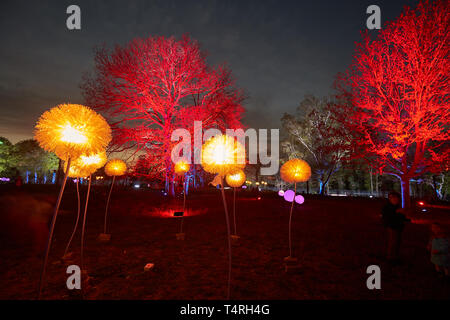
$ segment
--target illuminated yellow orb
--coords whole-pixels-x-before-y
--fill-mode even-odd
[[[98,169],[104,166],[107,160],[107,156],[105,151],[101,151],[101,152],[93,154],[86,155],[82,155],[74,162],[80,161],[83,166],[86,167],[90,167]]]
[[[89,154],[98,153],[106,148],[111,139],[111,128],[102,116],[86,106],[75,104],[61,104],[43,113],[39,119],[35,127],[35,138],[43,149],[50,152],[54,152],[59,158],[65,160],[69,157],[73,159],[77,158],[83,154]]]
[[[90,175],[100,168],[106,163],[107,159],[106,152],[102,151],[96,154],[84,155],[84,154],[72,161],[71,160],[71,165],[69,171],[69,177],[85,177]],[[67,161],[64,166],[65,170],[67,169]]]
[[[202,166],[204,170],[210,173],[215,173],[221,175],[222,177],[228,174],[233,174],[245,167],[245,148],[233,137],[225,135],[219,135],[213,137],[206,141],[202,148]]]
[[[226,180],[227,184],[231,187],[241,187],[245,181],[246,177],[245,173],[241,170],[234,174],[229,174],[226,176]]]
[[[125,174],[127,169],[126,163],[122,160],[118,159],[113,159],[109,161],[108,162],[105,167],[105,173],[109,176],[120,176]]]
[[[307,162],[303,160],[299,159],[291,159],[282,165],[280,172],[281,178],[288,183],[305,182],[311,177],[311,168]]]
[[[176,163],[174,167],[174,172],[178,175],[182,175],[189,171],[190,167],[190,165],[185,161],[180,161]]]
[[[85,168],[74,165],[71,165],[69,170],[68,177],[75,178],[85,178],[92,174],[94,172],[89,171],[89,168]],[[67,166],[65,163],[65,167],[67,170]]]

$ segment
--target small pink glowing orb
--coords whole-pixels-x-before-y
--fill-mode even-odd
[[[304,198],[302,195],[299,195],[295,196],[295,202],[299,204],[303,204],[305,199]]]
[[[284,191],[283,190],[279,190],[278,195],[280,196],[284,196]]]
[[[295,201],[294,200],[295,195],[294,191],[290,190],[288,190],[284,192],[284,199],[289,202]]]

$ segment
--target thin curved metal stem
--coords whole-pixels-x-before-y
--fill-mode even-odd
[[[113,176],[113,178],[110,189],[106,205],[105,213],[104,224],[104,232],[102,233],[106,234],[107,224],[107,218],[108,210],[110,199],[112,193],[113,187],[115,180],[115,176]]]
[[[89,198],[91,185],[92,178],[91,174],[89,177],[89,181],[86,198],[84,213],[83,220],[82,228],[81,241],[81,263],[80,265],[82,271],[84,268],[84,254],[83,256],[84,250],[84,242],[85,228],[87,212]]]
[[[289,227],[289,250],[290,252],[289,257],[292,257],[292,250],[291,233],[291,228],[292,216],[293,208],[295,200],[296,187],[296,183],[295,182],[294,195],[294,199],[293,197],[292,202],[290,210]]]
[[[234,186],[233,191],[233,212],[234,228],[234,235],[237,235],[236,218],[236,189]]]
[[[232,256],[232,251],[231,253],[232,247],[231,248],[230,229],[230,225],[228,212],[226,200],[224,190],[224,186],[223,177],[221,177],[221,191],[225,212],[226,221],[227,229],[228,249],[228,261],[229,259],[228,268],[228,280],[227,293],[227,297],[228,301],[230,299],[231,279]]]
[[[77,178],[76,186],[77,194],[78,205],[77,216],[76,222],[71,236],[69,240],[65,249],[63,257],[66,255],[72,241],[77,229],[79,223],[80,213],[80,203],[79,184],[79,178]]]
[[[71,161],[70,156],[68,159],[67,168],[65,174],[64,180],[61,186],[58,197],[51,223],[49,234],[47,241],[47,245],[46,248],[44,261],[42,267],[39,284],[38,299],[40,299],[45,279],[47,262],[48,262],[48,257],[51,245],[54,229],[56,222],[57,217],[59,208],[66,183],[70,167]]]
[[[186,194],[186,182],[184,177],[183,184],[183,214],[181,218],[180,225],[180,233],[183,233],[183,223],[185,212]]]

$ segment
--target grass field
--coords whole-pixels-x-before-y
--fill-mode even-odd
[[[391,267],[385,260],[386,235],[379,216],[383,200],[342,197],[327,197],[307,196],[304,205],[295,205],[293,221],[293,249],[301,264],[301,272],[294,274],[284,273],[283,258],[289,254],[287,233],[290,205],[274,193],[263,194],[259,201],[254,194],[239,192],[237,204],[237,231],[241,237],[240,245],[233,248],[231,299],[448,299],[450,295],[450,283],[436,275],[426,248],[429,236],[429,222],[437,220],[448,221],[449,212],[429,212],[420,216],[416,215],[404,231],[402,251],[403,264]],[[112,197],[109,228],[112,235],[110,243],[98,242],[97,237],[102,231],[106,189],[94,186],[89,204],[85,253],[85,265],[88,277],[84,277],[82,295],[78,290],[71,291],[66,288],[66,267],[71,264],[79,264],[80,231],[76,234],[72,247],[72,259],[64,261],[60,259],[76,219],[76,199],[74,189],[70,186],[64,195],[61,214],[58,218],[51,250],[43,299],[225,299],[228,266],[225,216],[219,192],[214,191],[188,195],[187,206],[192,214],[184,219],[185,241],[177,241],[175,235],[178,231],[179,221],[170,214],[182,205],[182,199],[170,200],[156,192],[116,189]],[[0,256],[0,299],[32,299],[36,297],[42,258],[42,241],[35,239],[48,232],[30,232],[34,227],[27,222],[27,215],[33,213],[17,213],[3,201]],[[12,191],[3,187],[2,196],[8,195],[18,198],[32,195],[41,199],[54,200],[57,189]],[[381,268],[381,290],[368,290],[366,286],[366,268],[373,263]],[[148,263],[156,264],[153,270],[145,273],[144,266]],[[231,193],[227,193],[231,209]],[[41,219],[48,221],[49,213]]]

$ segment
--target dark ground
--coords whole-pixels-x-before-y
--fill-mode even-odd
[[[380,208],[383,204],[382,200],[341,197],[307,197],[304,205],[296,205],[294,210],[293,229],[294,256],[298,256],[302,266],[299,274],[285,274],[282,259],[289,254],[287,234],[289,213],[289,204],[275,194],[263,194],[261,201],[248,193],[240,193],[237,205],[238,233],[241,237],[240,247],[233,247],[232,299],[448,299],[450,295],[450,282],[438,277],[430,261],[426,247],[429,235],[429,220],[449,220],[450,212],[423,214],[405,229],[402,248],[403,264],[392,267],[384,260],[386,236],[379,217]],[[184,219],[186,241],[177,241],[174,234],[178,231],[179,221],[168,217],[183,201],[166,204],[166,208],[153,210],[166,203],[166,198],[155,192],[115,189],[110,209],[110,229],[113,239],[108,243],[100,243],[96,238],[103,228],[103,217],[107,188],[94,186],[89,203],[85,252],[85,265],[90,279],[83,282],[83,298],[88,299],[224,299],[226,295],[227,263],[227,249],[225,219],[219,191],[188,195],[187,206],[197,214]],[[0,299],[32,299],[36,297],[42,258],[38,253],[36,235],[30,231],[27,215],[14,212],[3,205],[1,216],[0,279]],[[76,211],[76,199],[73,186],[69,186],[63,198],[62,211],[58,218],[51,250],[43,299],[80,299],[79,290],[69,291],[66,287],[66,267],[71,264],[79,264],[80,232],[76,235],[72,247],[73,259],[65,262],[61,258],[75,221]],[[381,266],[382,290],[368,290],[366,286],[366,267],[373,264]],[[19,193],[19,197],[28,194],[38,195],[40,200],[52,195],[54,201],[57,191],[53,186],[45,191],[29,187]],[[155,263],[154,271],[144,272],[144,266],[148,263]],[[1,194],[17,194],[3,187]],[[228,193],[229,208],[231,208],[231,193]]]

